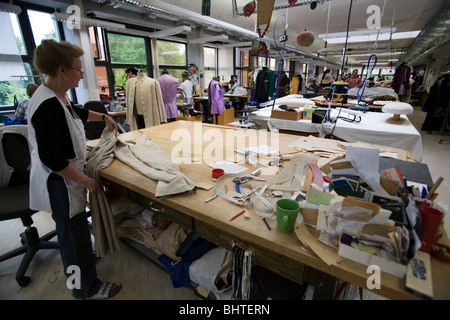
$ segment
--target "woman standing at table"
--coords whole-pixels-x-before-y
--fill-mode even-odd
[[[349,84],[349,89],[361,86],[362,82],[361,78],[358,75],[358,70],[356,69],[354,69],[352,73],[351,77],[348,78],[347,81]]]
[[[71,88],[78,87],[80,80],[84,78],[81,57],[84,53],[82,49],[66,41],[43,40],[34,52],[34,63],[37,70],[48,76],[48,80],[37,89],[30,101],[28,111],[28,132],[31,149],[30,196],[30,208],[51,213],[55,223],[65,275],[70,276],[74,267],[78,269],[79,285],[75,282],[71,293],[75,298],[86,299],[105,299],[113,296],[120,290],[120,284],[103,282],[98,279],[85,209],[87,204],[86,191],[95,192],[100,189],[100,183],[83,173],[86,160],[86,142],[83,121],[105,121],[110,130],[117,129],[116,123],[109,116],[89,110],[76,107],[71,104],[66,93]]]

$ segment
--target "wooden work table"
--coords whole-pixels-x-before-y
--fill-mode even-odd
[[[276,226],[276,221],[268,221],[272,230],[269,230],[253,208],[249,209],[250,218],[239,217],[230,222],[230,218],[242,210],[240,207],[220,197],[205,204],[205,200],[215,193],[211,179],[211,169],[205,161],[205,155],[198,150],[211,152],[212,141],[203,138],[213,134],[216,139],[222,136],[224,143],[224,153],[242,147],[225,139],[234,134],[242,140],[243,129],[211,125],[198,122],[177,121],[170,123],[123,134],[118,137],[124,140],[146,133],[169,156],[176,146],[180,146],[181,139],[188,139],[189,134],[192,142],[186,151],[191,162],[179,164],[181,171],[196,183],[206,183],[212,186],[211,190],[198,189],[191,195],[182,194],[159,199],[155,198],[156,181],[147,178],[126,165],[115,159],[108,168],[101,170],[100,174],[106,186],[123,196],[146,207],[157,204],[164,207],[164,216],[177,223],[196,231],[202,237],[224,248],[231,249],[232,242],[241,243],[254,251],[254,261],[298,283],[313,283],[318,280],[318,274],[334,277],[354,284],[362,288],[366,288],[366,280],[371,275],[366,274],[367,266],[345,259],[336,265],[328,265],[311,251],[303,246],[294,232],[286,233],[279,231]],[[431,257],[434,292],[435,299],[450,299],[450,270],[446,264]],[[392,299],[416,299],[415,296],[405,291],[404,280],[382,272],[380,289],[373,292]],[[271,146],[271,133],[263,131],[264,136],[269,138],[261,144],[277,148],[284,154],[298,152],[286,146],[298,138],[298,136],[279,134],[279,146]],[[253,186],[261,185],[265,182],[251,181]],[[247,164],[249,169],[243,173],[250,173],[255,169]],[[255,133],[259,131],[249,130]]]

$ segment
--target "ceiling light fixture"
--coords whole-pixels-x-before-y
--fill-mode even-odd
[[[79,23],[83,25],[100,27],[108,29],[117,30],[123,30],[126,28],[125,25],[111,22],[94,19],[82,17],[79,18]],[[55,12],[51,15],[52,19],[63,22],[74,24],[76,23],[75,19],[74,19],[73,15],[66,14],[57,12]]]
[[[394,28],[390,28],[361,30],[350,32],[348,38],[346,38],[346,32],[341,32],[329,34],[319,34],[318,37],[324,40],[325,38],[327,42],[331,44],[338,44],[348,42],[348,43],[365,42],[383,41],[392,39],[393,40],[399,40],[403,39],[416,38],[421,31],[395,32],[397,28],[393,27]]]
[[[21,7],[16,5],[5,3],[0,3],[0,11],[7,12],[7,13],[11,13],[20,14],[22,11]]]
[[[177,34],[189,32],[191,31],[191,27],[185,25],[177,27],[162,30],[157,32],[149,33],[146,35],[152,38],[162,38],[168,36],[176,35]]]
[[[192,39],[188,40],[188,43],[195,43],[195,44],[211,42],[219,41],[223,41],[228,40],[228,36],[226,35],[218,35],[216,36],[207,37]]]

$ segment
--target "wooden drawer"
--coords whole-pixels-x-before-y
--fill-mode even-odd
[[[226,233],[221,230],[201,221],[195,220],[194,223],[194,229],[199,235],[201,237],[215,244],[228,250],[232,250],[232,242],[238,243],[242,243],[247,247],[254,251],[253,261],[272,271],[298,283],[302,284],[305,277],[306,266],[299,262],[286,257],[282,256],[277,253],[268,250],[254,243],[243,241],[237,237],[230,234]]]
[[[103,178],[102,181],[105,188],[109,191],[111,191],[123,197],[128,198],[128,189],[125,187],[118,184],[107,179]]]

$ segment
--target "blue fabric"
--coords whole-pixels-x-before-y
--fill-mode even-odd
[[[182,261],[172,265],[173,260],[167,256],[163,254],[158,257],[158,259],[168,270],[171,274],[170,278],[172,281],[174,288],[184,287],[188,287],[189,283],[189,268],[193,261]]]
[[[5,126],[10,125],[25,125],[27,124],[27,120],[21,120],[14,118],[6,118],[3,120],[3,124],[4,122]]]
[[[184,287],[188,287],[189,283],[189,271],[190,265],[208,251],[213,248],[217,247],[216,245],[202,238],[199,238],[196,232],[192,231],[181,245],[177,253],[180,252],[182,260],[174,265],[173,260],[164,254],[159,256],[158,260],[168,269],[171,274],[171,279],[175,288]]]

